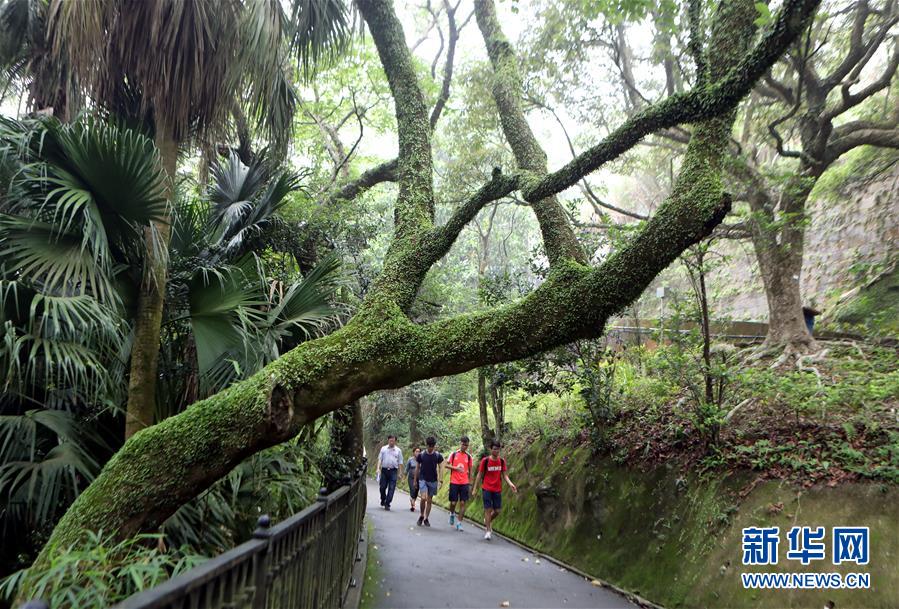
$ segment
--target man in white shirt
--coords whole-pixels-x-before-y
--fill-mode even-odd
[[[377,466],[380,478],[380,505],[389,511],[394,494],[398,478],[402,473],[403,463],[403,457],[401,449],[396,446],[396,435],[388,435],[388,444],[380,449]]]

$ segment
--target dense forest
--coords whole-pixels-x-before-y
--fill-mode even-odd
[[[835,500],[875,512],[875,503],[850,498],[861,487],[891,498],[899,491],[899,4],[894,0],[675,1],[491,0],[289,0],[3,0],[0,4],[0,379],[0,607],[38,596],[58,607],[105,607],[247,540],[262,513],[277,521],[298,512],[396,434],[405,451],[434,435],[447,452],[466,434],[478,454],[495,438],[528,477],[505,532],[532,547],[544,547],[667,606],[711,606],[677,587],[652,589],[652,574],[615,571],[622,560],[585,548],[553,548],[535,527],[540,511],[565,512],[572,523],[588,510],[560,480],[602,470],[605,490],[665,469],[675,491],[715,488],[715,509],[689,535],[738,525],[737,508],[755,501],[791,512],[764,484],[803,491],[845,489]],[[899,581],[883,564],[882,585],[868,607],[899,603]],[[632,505],[657,529],[664,496]],[[899,538],[894,522],[882,535],[884,558]]]

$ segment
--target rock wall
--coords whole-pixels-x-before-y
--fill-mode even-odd
[[[809,210],[810,223],[807,229],[801,282],[804,300],[809,305],[827,311],[844,293],[869,279],[899,255],[899,162],[895,161],[885,167],[881,166],[871,174],[849,177],[843,184],[829,192],[814,191]],[[721,292],[717,308],[723,314],[737,319],[767,321],[767,306],[751,243],[730,244],[727,250],[731,261],[716,274],[716,284]]]

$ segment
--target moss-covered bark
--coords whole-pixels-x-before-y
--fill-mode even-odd
[[[601,335],[606,319],[637,298],[653,278],[689,246],[709,233],[729,209],[729,201],[722,188],[719,163],[727,141],[734,106],[749,89],[730,88],[711,110],[704,106],[698,114],[679,108],[677,99],[663,104],[674,117],[716,116],[696,127],[673,192],[638,234],[595,269],[568,257],[560,257],[543,285],[525,298],[505,306],[422,326],[413,323],[404,313],[429,267],[448,250],[459,231],[483,204],[524,185],[523,193],[530,201],[546,199],[563,189],[554,173],[535,182],[519,176],[503,176],[500,172],[442,227],[432,227],[433,202],[428,119],[397,18],[387,0],[359,0],[360,10],[371,30],[396,99],[401,145],[396,233],[382,275],[364,306],[345,327],[326,337],[304,343],[251,378],[194,405],[182,413],[132,436],[60,521],[34,567],[38,571],[54,554],[75,541],[84,529],[102,529],[122,537],[157,527],[182,504],[207,488],[246,456],[294,436],[303,424],[376,390],[401,387],[417,380],[462,372],[481,366],[519,359],[580,338]],[[732,34],[749,32],[754,14],[750,0],[725,0],[719,13],[710,59],[712,81],[745,52],[748,40]],[[796,8],[815,6],[812,0],[793,0],[762,45],[774,45],[748,54],[762,63],[747,67],[756,77],[769,67],[802,27]],[[568,168],[562,183],[579,171]],[[744,78],[730,71],[724,81]]]

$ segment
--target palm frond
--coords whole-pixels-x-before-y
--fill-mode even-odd
[[[277,211],[287,203],[287,194],[300,188],[300,177],[296,174],[284,172],[272,177],[264,156],[258,156],[249,167],[245,165],[234,154],[227,159],[212,166],[213,180],[209,193],[214,206],[212,213],[212,229],[215,236],[214,246],[229,254],[239,253],[246,242],[261,232],[272,220]]]
[[[247,335],[247,327],[242,321],[239,311],[260,305],[258,290],[239,268],[226,267],[212,272],[197,272],[188,286],[190,321],[195,343],[201,383],[207,388],[211,385],[221,387],[218,383],[211,382],[210,373],[215,369],[221,375],[222,363],[229,359],[229,354],[239,355],[250,339]]]
[[[51,290],[93,294],[108,303],[117,297],[112,285],[115,265],[139,260],[144,247],[143,228],[167,216],[163,174],[156,149],[149,139],[137,132],[87,118],[66,126],[53,119],[29,123],[6,120],[0,122],[0,146],[9,154],[14,151],[21,161],[17,169],[3,170],[14,175],[7,194],[9,213],[0,219],[0,252],[11,260],[11,264]]]
[[[297,54],[304,75],[308,78],[312,75],[314,66],[326,60],[332,60],[340,53],[344,51],[352,33],[346,4],[340,0],[291,0],[291,14],[290,18],[291,30],[291,50]]]
[[[110,268],[101,266],[91,253],[83,249],[83,235],[70,231],[62,233],[55,224],[0,214],[0,257],[4,258],[7,275],[14,270],[17,276],[28,278],[29,283],[40,286],[47,291],[56,293],[91,294],[105,302],[114,301],[116,294],[110,276]]]
[[[89,426],[78,421],[73,413],[51,410],[30,410],[21,415],[0,415],[0,479],[0,496],[8,497],[8,504],[20,506],[23,516],[27,514],[32,523],[48,524],[99,473],[100,465],[92,456],[98,446],[105,446],[101,436]]]
[[[337,310],[331,303],[336,289],[342,282],[341,263],[337,255],[329,254],[300,281],[291,285],[283,296],[278,297],[268,316],[268,323],[274,329],[284,332],[298,329],[307,339],[327,323],[333,320]]]

